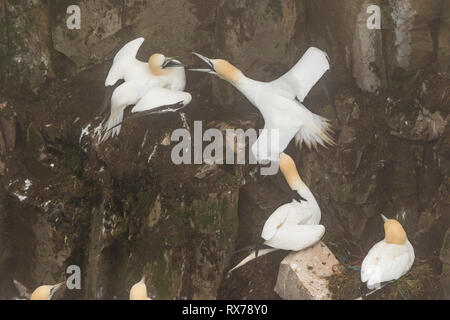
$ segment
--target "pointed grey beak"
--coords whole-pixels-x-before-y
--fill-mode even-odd
[[[49,296],[50,300],[54,294],[67,282],[64,281],[62,282],[57,284],[52,287],[50,291],[50,298]]]
[[[200,72],[204,72],[214,74],[216,74],[214,67],[214,65],[209,58],[206,57],[198,53],[194,52],[191,53],[195,55],[199,58],[206,63],[209,67],[209,69],[188,69],[190,71]]]
[[[384,223],[385,222],[388,220],[387,216],[386,218],[383,214],[380,214],[382,219],[383,219]]]
[[[170,67],[184,67],[184,64],[177,60],[171,57],[170,58],[166,58],[162,66],[160,66],[164,69]]]

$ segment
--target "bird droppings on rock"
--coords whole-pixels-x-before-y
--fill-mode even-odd
[[[332,298],[328,287],[328,282],[327,278],[334,274],[333,266],[339,263],[332,252],[322,241],[307,249],[291,253],[281,262],[279,270],[277,282],[274,289],[277,294],[284,300],[328,300]]]

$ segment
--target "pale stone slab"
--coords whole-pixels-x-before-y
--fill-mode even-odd
[[[283,300],[331,300],[331,294],[328,289],[328,282],[326,278],[333,275],[333,266],[339,263],[332,252],[322,241],[313,246],[304,250],[290,253],[280,264],[277,282],[275,286],[274,290]]]

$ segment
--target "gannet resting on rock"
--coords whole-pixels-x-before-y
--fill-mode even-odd
[[[55,285],[45,285],[41,286],[34,290],[34,291],[31,295],[30,300],[51,300],[52,296],[66,283],[62,282]]]
[[[294,200],[290,203],[285,204],[276,209],[266,221],[261,236],[264,240],[264,244],[271,247],[270,249],[263,249],[258,252],[260,256],[280,249],[285,250],[298,251],[313,245],[321,239],[325,232],[324,225],[319,225],[321,217],[321,211],[312,193],[300,177],[293,160],[289,155],[282,153],[279,159],[280,168],[288,183],[292,190],[296,191],[300,196],[307,200],[299,202]],[[254,250],[250,255],[229,271],[231,272],[257,257],[257,250]]]
[[[129,300],[152,300],[148,297],[147,292],[147,288],[145,282],[145,275],[138,283],[134,284],[130,290],[130,293]]]
[[[116,55],[105,82],[105,86],[113,86],[120,80],[126,81],[119,85],[114,91],[111,97],[111,110],[110,115],[103,128],[103,133],[102,142],[106,140],[111,136],[119,135],[123,114],[125,108],[130,105],[136,105],[132,112],[139,112],[146,111],[148,115],[155,108],[159,112],[164,112],[164,109],[157,108],[164,106],[169,106],[176,105],[171,108],[178,109],[188,104],[192,98],[190,94],[183,91],[186,83],[185,72],[183,64],[179,61],[172,58],[168,58],[163,55],[158,53],[154,54],[150,57],[148,62],[142,62],[136,59],[136,55],[145,38],[138,38],[126,44]]]
[[[381,215],[384,221],[385,239],[379,242],[372,247],[362,262],[361,271],[361,281],[366,284],[368,289],[372,289],[384,282],[398,279],[409,271],[413,264],[415,257],[413,248],[407,237],[406,233],[401,224],[396,219],[388,219],[383,215]]]
[[[188,69],[192,71],[199,71],[217,75],[234,86],[261,112],[265,122],[264,129],[256,142],[252,145],[252,151],[258,161],[277,161],[280,153],[284,151],[294,136],[297,143],[300,147],[303,141],[310,149],[313,145],[316,149],[318,144],[325,146],[326,144],[335,145],[330,135],[331,131],[328,120],[309,111],[302,103],[311,89],[330,68],[327,53],[311,46],[292,69],[276,80],[269,82],[256,81],[247,77],[238,69],[227,61],[220,59],[210,59],[197,53],[193,53],[209,65],[209,69]],[[279,138],[277,142],[275,137],[269,138],[273,130],[278,130]]]

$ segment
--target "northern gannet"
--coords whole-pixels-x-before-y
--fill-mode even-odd
[[[145,275],[138,283],[134,284],[130,290],[129,300],[152,300],[148,297],[147,292],[147,288],[145,282]]]
[[[415,259],[414,250],[408,239],[405,231],[400,223],[394,219],[388,219],[383,215],[381,215],[384,222],[385,239],[375,244],[369,251],[362,263],[361,270],[361,281],[366,284],[368,289],[373,289],[383,282],[394,280],[398,279],[409,271]]]
[[[30,300],[51,300],[52,296],[62,287],[65,282],[62,282],[55,285],[44,285],[37,288],[33,292],[30,297]]]
[[[289,185],[292,190],[297,192],[300,196],[306,200],[299,202],[295,200],[289,203],[283,205],[276,209],[265,222],[261,236],[264,240],[263,244],[272,247],[268,249],[261,249],[259,255],[263,255],[280,249],[285,250],[298,251],[311,246],[321,239],[325,232],[325,226],[319,225],[321,217],[321,211],[312,193],[299,176],[295,163],[291,157],[285,153],[281,153],[279,160],[280,169]],[[255,250],[237,265],[228,272],[231,272],[257,257],[257,250]]]
[[[156,53],[151,56],[147,62],[143,62],[136,59],[136,55],[145,38],[138,38],[128,43],[116,54],[112,65],[105,81],[105,87],[113,86],[120,80],[126,81],[119,85],[112,94],[111,99],[111,108],[110,115],[103,128],[103,134],[102,141],[119,134],[124,110],[128,105],[136,105],[132,110],[133,113],[137,112],[148,111],[148,113],[155,109],[159,112],[163,112],[165,108],[159,108],[165,106],[176,105],[177,106],[167,110],[171,112],[174,108],[178,109],[188,104],[192,98],[190,94],[184,91],[186,80],[184,67],[181,62],[173,58],[169,58],[160,53]]]
[[[327,53],[311,46],[292,69],[276,80],[269,82],[264,82],[253,80],[247,77],[237,68],[227,61],[222,59],[210,59],[194,52],[194,54],[208,64],[209,69],[188,69],[192,71],[205,72],[216,75],[233,85],[261,112],[265,122],[265,126],[258,139],[252,146],[252,151],[258,161],[277,161],[280,153],[284,151],[294,136],[299,147],[304,142],[310,149],[313,145],[316,149],[318,144],[325,146],[326,144],[335,145],[330,135],[331,129],[328,120],[309,111],[302,103],[311,89],[330,68]],[[278,133],[278,141],[271,135],[275,129]]]

